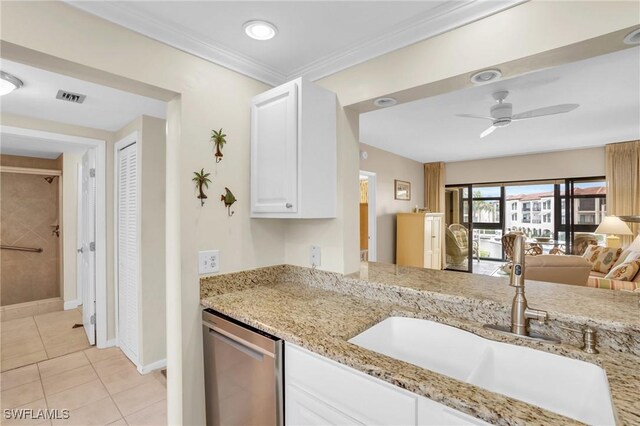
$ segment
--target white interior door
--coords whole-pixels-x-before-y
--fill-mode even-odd
[[[138,354],[138,267],[139,263],[138,240],[139,219],[138,214],[138,181],[137,150],[135,142],[117,151],[117,254],[117,259],[118,331],[118,339],[119,345],[123,351],[133,362],[137,364]]]
[[[83,325],[89,341],[92,346],[96,343],[95,313],[96,309],[96,271],[95,240],[96,218],[96,201],[95,154],[94,150],[90,149],[83,155],[81,170],[81,201],[79,223],[80,221],[80,246],[78,250],[80,268],[80,278],[82,285],[82,299]]]

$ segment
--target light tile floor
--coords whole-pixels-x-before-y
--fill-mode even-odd
[[[489,275],[493,275],[500,266],[504,265],[507,261],[497,261],[487,260],[483,259],[478,262],[475,258],[473,261],[473,274]],[[467,271],[467,264],[465,263],[462,265],[447,265],[447,270],[462,271]]]
[[[83,328],[72,328],[75,323],[82,323],[82,315],[79,309],[53,312],[40,315],[11,320],[0,323],[0,371],[6,371],[85,349],[90,346]]]
[[[4,372],[0,376],[0,405],[3,410],[1,423],[27,425],[41,424],[58,425],[105,425],[109,424],[134,425],[166,425],[166,378],[158,371],[143,375],[139,374],[135,367],[118,348],[99,349],[92,347],[85,350],[79,351]],[[23,420],[5,419],[5,410],[13,408],[50,409],[69,410],[69,418],[57,420]]]

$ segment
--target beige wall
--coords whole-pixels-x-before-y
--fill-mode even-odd
[[[546,179],[556,178],[605,176],[605,154],[604,147],[515,156],[446,163],[446,184],[457,184],[491,182],[502,182]]]
[[[409,212],[416,206],[424,207],[424,167],[422,163],[361,143],[360,150],[369,153],[366,160],[360,159],[360,170],[376,173],[376,191],[377,241],[377,262],[395,263],[396,213]],[[394,200],[394,179],[411,182],[411,201]]]
[[[320,269],[338,272],[356,272],[359,267],[359,178],[357,165],[359,152],[358,147],[358,130],[359,122],[357,113],[343,108],[338,97],[337,119],[337,218],[320,220],[291,220],[286,224],[285,251],[285,263],[310,267],[309,250],[311,245],[321,246],[321,262]],[[330,86],[326,88],[333,90]]]
[[[358,204],[351,200],[358,200],[357,168],[358,160],[358,134],[357,111],[371,110],[371,99],[392,94],[402,100],[432,95],[462,88],[470,85],[468,76],[474,71],[499,64],[510,64],[505,69],[505,76],[513,75],[588,57],[592,54],[606,53],[599,37],[639,24],[640,4],[629,1],[592,1],[554,2],[534,0],[457,29],[370,60],[322,79],[316,82],[337,94],[339,104],[338,121],[338,218],[332,221],[312,221],[288,225],[286,233],[286,263],[308,266],[308,250],[310,244],[319,244],[322,248],[322,269],[348,273],[357,271],[359,266]],[[551,32],[545,30],[550,22],[562,22]],[[614,39],[615,48],[624,48],[618,33]]]
[[[69,61],[57,64],[57,72],[67,71],[81,77],[80,73],[92,74],[95,70],[142,83],[139,87],[154,86],[180,95],[180,103],[170,103],[170,108],[179,108],[179,114],[169,114],[180,123],[169,121],[170,135],[167,140],[168,149],[167,162],[167,228],[169,236],[179,237],[179,257],[174,255],[177,241],[167,246],[167,264],[167,285],[175,287],[168,293],[171,304],[180,303],[168,311],[167,326],[174,334],[168,336],[169,357],[168,380],[169,422],[173,424],[204,424],[204,389],[197,252],[204,249],[220,249],[221,272],[227,272],[284,263],[284,220],[251,220],[249,214],[249,178],[250,98],[268,89],[266,85],[80,11],[60,2],[2,2],[1,39],[19,47],[15,55],[24,55],[32,65],[46,67],[47,59],[37,52]],[[193,172],[202,168],[213,173],[207,203],[201,207],[191,180]],[[223,161],[216,165],[210,138],[211,129],[221,127],[228,136]],[[229,217],[219,198],[226,185],[236,194],[235,216]]]
[[[338,219],[323,221],[302,221],[286,225],[279,221],[249,220],[249,99],[268,86],[57,2],[2,2],[1,33],[2,41],[69,61],[59,65],[59,70],[80,65],[86,73],[99,72],[104,80],[109,73],[134,83],[157,87],[181,95],[169,104],[167,169],[167,253],[168,317],[168,373],[169,422],[173,424],[202,424],[204,411],[202,357],[202,345],[200,337],[199,288],[196,257],[198,249],[217,248],[221,249],[221,271],[226,272],[279,263],[308,264],[308,245],[319,242],[323,248],[323,269],[353,273],[358,267],[358,114],[342,107],[400,90],[432,83],[487,66],[518,59],[590,39],[638,23],[637,2],[555,2],[533,1],[445,34],[380,57],[321,80],[319,84],[338,93]],[[191,179],[192,172],[204,167],[213,172],[214,181],[210,195],[226,185],[235,191],[238,201],[235,215],[229,219],[224,208],[212,197],[204,207],[200,207]],[[210,129],[223,127],[229,136],[223,163],[215,165],[209,138]],[[40,55],[20,49],[16,52],[28,56],[33,65],[42,60]],[[547,31],[549,22],[559,22],[554,31]],[[564,58],[556,53],[556,61]]]
[[[165,207],[166,147],[166,120],[142,115],[117,132],[114,141],[118,141],[137,131],[137,140],[141,163],[139,173],[141,187],[140,200],[141,205],[140,218],[141,227],[140,256],[140,297],[141,308],[139,312],[140,326],[140,361],[143,366],[166,359],[166,281],[164,268],[158,267],[158,261],[165,257]]]

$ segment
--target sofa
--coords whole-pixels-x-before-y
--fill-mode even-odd
[[[621,265],[627,265],[633,262],[638,262],[636,267],[640,267],[640,251],[633,245],[625,250],[613,250],[591,244],[582,256],[570,255],[548,255],[526,256],[525,265],[525,278],[531,280],[542,281],[607,289],[640,292],[640,268],[633,277],[629,277],[625,280],[616,279],[615,276],[626,271]],[[631,267],[631,275],[636,268]],[[601,259],[607,258],[606,262]]]
[[[581,256],[538,255],[536,256],[526,256],[525,261],[525,279],[583,286],[587,283],[592,269],[592,264],[586,259]]]

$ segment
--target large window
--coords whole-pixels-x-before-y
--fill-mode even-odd
[[[503,183],[487,185],[464,185],[448,188],[460,195],[458,203],[450,203],[458,206],[461,222],[472,231],[470,239],[477,251],[480,259],[497,260],[504,259],[501,238],[505,233],[516,231],[523,232],[530,243],[539,243],[547,253],[551,247],[559,247],[571,253],[573,236],[577,233],[593,233],[606,214],[606,184],[603,178],[576,178],[533,182],[511,183]]]
[[[570,194],[571,217],[570,230],[572,234],[583,233],[593,233],[606,214],[606,183],[604,179],[600,178],[595,179],[592,178],[588,179],[573,179],[569,180]]]

